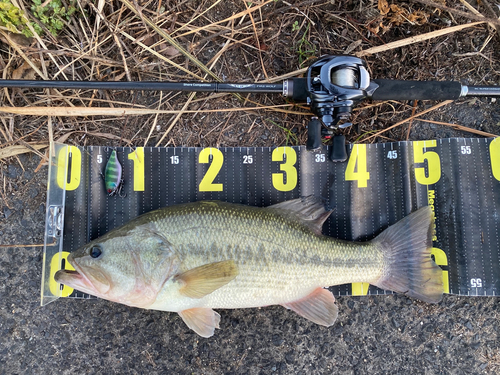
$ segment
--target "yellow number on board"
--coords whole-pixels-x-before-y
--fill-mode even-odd
[[[144,151],[144,147],[137,147],[134,151],[128,154],[128,159],[133,161],[134,165],[133,187],[134,191],[145,191],[145,174]]]
[[[58,154],[57,159],[57,183],[60,188],[69,191],[75,190],[79,186],[81,177],[81,150],[74,146],[69,146],[61,148]],[[66,165],[69,157],[70,157],[70,165]]]
[[[496,137],[498,138],[493,139],[489,147],[491,164],[492,172],[493,175],[496,180],[500,181],[500,137]]]
[[[348,162],[345,173],[345,181],[357,181],[357,187],[362,188],[367,187],[367,182],[370,178],[370,174],[367,170],[366,144],[354,144]]]
[[[352,283],[352,295],[355,296],[367,295],[369,286],[371,284],[367,283]]]
[[[436,152],[432,151],[428,151],[424,152],[424,149],[437,146],[436,140],[431,140],[429,141],[417,141],[413,142],[414,158],[414,163],[423,163],[427,160],[428,175],[426,176],[424,167],[415,168],[415,177],[418,183],[425,185],[435,184],[440,178],[441,174],[441,170],[440,157]]]
[[[446,254],[444,251],[438,248],[433,247],[430,254],[434,255],[435,262],[437,265],[448,266],[448,262]],[[449,293],[450,289],[449,288],[449,284],[448,271],[444,270],[442,271],[443,275],[443,289],[444,293]]]
[[[55,273],[61,269],[62,265],[62,260],[65,259],[65,270],[75,270],[69,263],[67,260],[67,256],[71,253],[62,251],[61,255],[57,252],[52,258],[50,264],[49,287],[50,291],[54,296],[67,297],[73,292],[73,288],[65,285],[61,291],[60,286],[61,284],[56,282],[54,278]]]
[[[224,159],[223,153],[219,149],[213,148],[205,148],[200,152],[199,157],[199,163],[210,163],[210,155],[212,155],[212,160],[210,165],[205,175],[202,179],[199,185],[199,192],[208,191],[212,191],[216,192],[219,191],[223,191],[223,183],[213,183],[219,172],[222,167]]]
[[[297,185],[298,180],[297,171],[295,165],[297,161],[297,157],[296,153],[294,149],[290,147],[279,147],[274,149],[272,153],[272,161],[281,162],[285,161],[280,166],[280,171],[283,173],[272,173],[272,182],[273,186],[276,190],[285,192],[293,190]]]

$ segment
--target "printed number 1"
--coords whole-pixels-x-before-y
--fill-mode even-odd
[[[138,147],[132,152],[128,155],[128,159],[133,161],[134,165],[134,174],[133,178],[134,184],[134,191],[145,191],[145,175],[144,152],[144,147]]]

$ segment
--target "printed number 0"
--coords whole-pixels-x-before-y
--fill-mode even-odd
[[[74,146],[69,146],[67,147],[63,147],[59,152],[57,158],[57,183],[61,189],[65,188],[67,192],[68,191],[72,191],[79,187],[81,176],[81,150]],[[69,158],[71,165],[66,165]]]
[[[212,160],[210,165],[205,175],[202,179],[199,185],[199,191],[223,191],[223,184],[221,183],[214,184],[213,182],[222,167],[224,159],[223,153],[219,149],[213,148],[205,148],[200,152],[199,157],[199,163],[210,163],[210,155],[212,155]]]
[[[425,185],[435,184],[440,179],[441,173],[440,157],[436,152],[432,151],[428,151],[424,152],[424,149],[431,147],[436,147],[436,140],[432,140],[430,141],[419,141],[413,142],[414,158],[414,163],[424,163],[426,159],[427,161],[428,176],[425,175],[425,168],[421,167],[415,168],[415,177],[418,183]]]
[[[280,164],[280,170],[284,173],[272,173],[272,182],[273,186],[276,190],[285,192],[293,190],[297,185],[298,178],[297,177],[297,170],[294,166],[297,160],[297,156],[295,150],[290,147],[279,147],[274,149],[272,153],[272,161],[283,162],[285,163]],[[286,177],[286,183],[285,180],[285,175]]]

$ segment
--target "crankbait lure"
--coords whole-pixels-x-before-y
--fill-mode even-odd
[[[104,176],[105,186],[108,196],[112,196],[117,195],[124,198],[127,194],[122,194],[123,181],[122,176],[122,167],[118,159],[117,154],[115,150],[113,150],[108,161],[106,165]]]

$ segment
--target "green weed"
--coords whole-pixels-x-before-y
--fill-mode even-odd
[[[296,47],[296,51],[298,54],[300,67],[307,60],[315,56],[316,56],[316,46],[308,41],[307,37],[310,24],[308,24],[305,30],[302,35],[301,39],[297,42]],[[294,24],[292,28],[296,25]]]
[[[64,26],[64,21],[68,21],[72,15],[76,12],[76,0],[70,0],[67,8],[63,6],[60,0],[52,0],[48,3],[41,0],[33,0],[33,4],[31,10],[36,18],[40,20],[50,32],[52,34],[56,36],[58,32],[62,30]],[[38,34],[42,34],[42,28],[38,25],[34,24],[35,29]]]
[[[27,27],[28,20],[20,9],[15,6],[8,0],[0,0],[0,26],[7,28],[10,32],[17,33],[21,33],[28,37],[32,36],[31,32]]]

